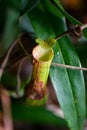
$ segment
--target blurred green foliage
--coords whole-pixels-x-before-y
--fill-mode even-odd
[[[65,18],[67,18],[71,23],[75,25],[77,24],[81,25],[81,22],[80,22],[67,13],[63,8],[59,0],[16,0],[18,1],[12,0],[1,0],[0,3],[0,53],[0,57],[2,58],[14,41],[16,39],[18,39],[19,35],[24,32],[29,33],[29,32],[33,34],[34,32],[34,37],[31,38],[35,41],[35,37],[38,37],[44,40],[48,39],[49,38],[54,38],[67,30],[67,27]],[[65,119],[62,119],[57,116],[56,116],[51,112],[42,107],[35,107],[27,106],[23,103],[18,100],[18,102],[12,100],[12,111],[13,119],[18,120],[24,121],[35,122],[48,123],[56,125],[62,125],[66,126],[67,125],[65,121],[66,120],[71,130],[82,130],[85,119],[86,114],[85,93],[85,88],[84,79],[82,71],[70,70],[64,69],[66,68],[56,67],[52,66],[50,70],[50,76],[57,98],[58,101],[64,113],[64,115]],[[78,54],[83,64],[86,59],[84,58],[83,60],[82,56],[85,49],[85,53],[87,48],[83,48],[83,51],[82,49],[77,47],[77,53],[75,49],[71,42],[70,37],[67,36],[62,38],[55,44],[53,48],[54,52],[54,57],[53,62],[72,65],[75,66],[81,66],[81,64],[77,54],[78,51]],[[5,73],[4,73],[2,77],[1,83],[5,85],[7,85],[6,89],[8,89],[8,86],[14,86],[14,87],[16,91],[17,73],[12,74],[15,76],[9,78],[9,74]],[[22,84],[23,92],[27,81],[26,79]],[[28,47],[32,48],[31,47],[32,42],[28,41],[29,43],[27,47],[24,49],[28,50]],[[87,37],[87,29],[85,29],[83,35]],[[20,57],[21,53],[18,53],[18,55],[15,54],[15,58]],[[9,63],[12,67],[10,59]],[[9,79],[11,79],[10,84],[9,83]],[[19,91],[21,91],[20,88]],[[25,45],[25,40],[24,43]],[[87,63],[86,61],[85,64]]]

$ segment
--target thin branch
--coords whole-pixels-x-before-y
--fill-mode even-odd
[[[75,26],[69,30],[68,30],[65,32],[54,38],[57,40],[58,40],[63,37],[69,34],[76,35],[74,36],[81,37],[82,33],[82,32],[86,27],[87,29],[87,24],[82,24],[84,25],[77,25]]]
[[[1,89],[1,99],[3,111],[3,114],[4,118],[3,116],[4,120],[4,126],[5,130],[13,130],[13,125],[11,113],[11,103],[10,98],[7,92],[7,91],[2,88]]]
[[[84,24],[81,26],[80,27],[82,32],[86,27],[87,29],[87,22],[86,24]]]
[[[26,56],[28,56],[29,59],[32,64],[32,59],[29,53],[27,52],[22,43],[20,37],[18,39],[20,45],[24,52],[25,52]]]
[[[0,70],[0,79],[1,79],[4,69],[8,61],[10,55],[12,51],[12,50],[16,44],[17,42],[17,40],[15,40],[13,44],[12,44],[8,50],[8,51],[4,59],[4,60],[1,65]]]
[[[55,66],[65,68],[76,70],[80,70],[87,71],[87,68],[74,66],[62,64],[56,63],[51,63],[52,66]]]
[[[56,37],[55,36],[55,40],[58,40],[63,37],[70,33],[70,31],[67,31],[61,34]]]

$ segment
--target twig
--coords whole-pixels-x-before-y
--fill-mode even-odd
[[[8,95],[7,91],[2,88],[1,89],[1,99],[3,111],[3,114],[4,118],[3,116],[4,122],[4,126],[5,130],[13,130],[13,124],[11,114],[11,104],[10,97]]]
[[[84,24],[81,26],[80,27],[82,32],[86,27],[87,29],[87,22],[86,24]]]
[[[55,36],[55,40],[58,40],[63,37],[70,33],[70,31],[67,31],[61,34],[56,37]]]
[[[1,65],[0,70],[0,81],[5,67],[7,63],[12,50],[16,44],[17,42],[17,40],[13,41],[15,42],[9,47],[11,48],[9,48],[4,60]]]
[[[62,64],[57,63],[53,63],[50,65],[54,66],[66,68],[76,70],[80,70],[87,71],[87,68],[74,66]]]
[[[84,25],[77,25],[75,26],[71,29],[63,33],[56,37],[54,38],[57,40],[58,40],[63,37],[69,34],[76,35],[74,36],[81,37],[82,33],[82,32],[86,27],[87,29],[87,24],[82,24]]]
[[[25,53],[28,57],[31,63],[33,64],[32,61],[32,59],[29,53],[27,52],[22,43],[20,38],[19,36],[18,41],[21,47]]]

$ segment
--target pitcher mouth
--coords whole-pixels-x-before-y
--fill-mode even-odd
[[[32,53],[34,59],[40,62],[47,62],[51,61],[54,55],[54,53],[52,49],[51,48],[47,49],[42,48],[40,45],[37,45],[34,49]]]

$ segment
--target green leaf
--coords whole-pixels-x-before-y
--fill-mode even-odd
[[[3,44],[1,44],[1,45],[2,51],[1,49],[2,53],[1,54],[5,53],[8,48],[17,36],[18,34],[18,24],[19,12],[11,8],[10,7],[7,11],[6,25],[5,25],[4,29],[3,40]]]
[[[66,122],[62,119],[55,115],[50,111],[45,109],[46,108],[41,107],[29,106],[21,103],[17,101],[12,101],[12,115],[14,120],[25,121],[31,123],[47,124],[62,126],[67,126]]]
[[[84,123],[86,110],[85,105],[85,89],[83,75],[81,71],[72,70],[68,70],[64,68],[59,67],[52,67],[51,69],[50,76],[58,99],[65,116],[65,118],[67,121],[71,130],[82,130],[83,124]],[[46,39],[50,37],[54,37],[63,32],[66,31],[66,26],[65,22],[64,17],[62,14],[61,10],[59,11],[47,0],[41,0],[43,8],[40,5],[29,13],[29,17],[32,24],[38,37],[43,38],[41,39]],[[69,64],[75,66],[81,66],[79,59],[68,37],[63,37],[54,47],[54,52],[55,54],[54,59],[53,61],[57,63]]]
[[[52,29],[50,24],[48,24],[50,23],[45,20],[42,19],[47,19],[47,17],[45,13],[41,7],[37,7],[39,8],[35,7],[33,11],[32,9],[32,11],[28,13],[28,16],[31,22],[31,24],[32,24],[36,34],[36,36],[41,38],[42,39],[47,39],[49,37],[54,37],[53,29]],[[32,14],[36,13],[35,14],[35,15]],[[45,28],[42,27],[46,26],[45,27]],[[42,17],[43,16],[45,17]]]
[[[69,21],[74,24],[81,24],[81,22],[76,19],[66,12],[62,6],[59,0],[51,0],[51,1],[57,8]]]
[[[1,81],[1,82],[8,91],[9,89],[9,94],[13,97],[18,97],[19,96],[20,97],[24,95],[24,88],[26,85],[30,80],[30,76],[27,78],[25,80],[20,78],[20,83],[21,81],[20,86],[18,86],[17,77],[17,75],[16,74],[12,74],[8,71],[5,71],[2,76]],[[17,96],[17,94],[18,94],[18,95]]]
[[[40,0],[22,0],[21,5],[21,15],[22,15],[32,10]]]

